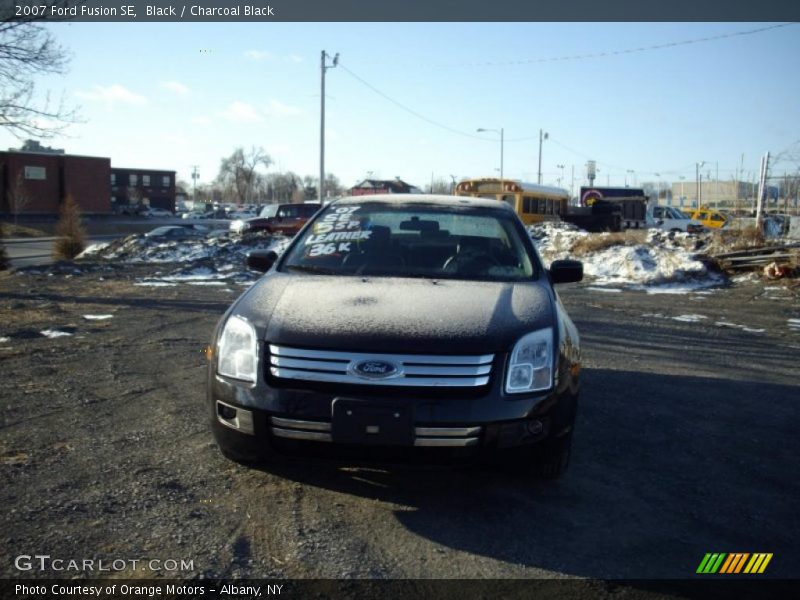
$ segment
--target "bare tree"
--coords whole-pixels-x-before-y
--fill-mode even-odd
[[[63,7],[78,5],[84,2],[65,0],[45,0],[36,9],[43,7],[42,14],[17,17],[10,2],[0,9],[0,126],[4,127],[14,136],[21,139],[26,137],[49,138],[61,132],[70,124],[78,121],[76,110],[66,107],[63,98],[57,102],[51,100],[49,92],[38,94],[36,90],[35,77],[46,74],[62,74],[66,72],[69,61],[66,51],[56,42],[52,34],[35,22],[50,14],[50,6]]]
[[[18,226],[18,215],[30,204],[31,197],[26,188],[23,173],[19,172],[14,183],[8,191],[9,205],[11,211],[14,215],[14,224]]]
[[[291,172],[268,174],[266,178],[269,189],[269,200],[272,202],[284,202],[291,201],[296,198],[298,192],[302,194],[301,186],[302,180],[299,176]]]
[[[247,152],[240,146],[229,157],[222,159],[217,181],[222,187],[228,191],[236,203],[243,204],[250,202],[256,180],[259,167],[267,168],[272,164],[272,160],[262,148],[251,147]]]
[[[143,195],[141,188],[134,186],[127,187],[127,193],[128,211],[132,210],[137,213],[144,209]]]
[[[338,177],[332,173],[326,173],[325,178],[325,188],[326,196],[331,197],[338,197],[345,194],[345,189],[342,185]]]
[[[432,179],[431,183],[427,186],[427,193],[436,194],[450,194],[452,187],[450,182],[442,178],[435,178],[437,179]]]

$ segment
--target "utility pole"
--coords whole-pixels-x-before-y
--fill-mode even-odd
[[[705,163],[705,161],[696,162],[696,204],[695,208],[699,210],[702,204],[701,203],[702,196],[701,189],[701,184],[702,176],[700,173],[700,169]]]
[[[570,198],[574,197],[574,181],[575,177],[574,172],[575,170],[574,165],[571,165],[571,177],[570,194]]]
[[[196,182],[199,177],[198,166],[193,164],[192,168],[192,172],[191,177],[193,181],[193,191],[192,198],[193,208],[196,201]]]
[[[539,145],[538,168],[538,174],[537,183],[541,185],[542,181],[542,150],[543,140],[549,139],[549,134],[540,129],[539,136]]]
[[[763,206],[767,191],[767,180],[769,168],[770,153],[768,152],[762,157],[756,210],[756,226],[758,231],[762,231],[763,219]]]
[[[332,59],[332,65],[326,65],[326,60],[329,56],[324,49],[321,53],[321,107],[320,130],[320,158],[319,181],[318,187],[320,203],[324,202],[325,172],[324,160],[325,142],[325,78],[326,70],[337,66],[339,55],[337,52]]]

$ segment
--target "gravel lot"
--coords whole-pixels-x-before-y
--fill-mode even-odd
[[[204,397],[204,347],[219,316],[243,288],[237,285],[142,287],[136,281],[155,272],[152,267],[100,266],[88,273],[0,274],[0,409],[1,577],[53,577],[58,572],[19,572],[12,561],[20,554],[48,554],[52,557],[194,561],[189,572],[145,571],[127,566],[117,577],[402,578],[691,578],[705,552],[774,552],[766,577],[800,578],[800,521],[798,517],[800,436],[796,433],[800,334],[798,288],[752,281],[709,293],[653,296],[639,291],[603,292],[583,284],[559,290],[584,339],[584,380],[572,464],[566,478],[553,484],[531,481],[477,466],[453,469],[398,466],[369,468],[296,459],[273,467],[252,470],[227,461],[216,450],[208,427]],[[38,332],[57,328],[73,335],[48,338]],[[113,318],[89,320],[84,315],[109,315]]]

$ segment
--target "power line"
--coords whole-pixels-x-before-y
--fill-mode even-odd
[[[339,67],[363,85],[393,104],[412,115],[430,124],[456,134],[470,138],[488,141],[488,138],[477,136],[473,134],[455,129],[427,117],[408,107],[376,88],[365,80],[357,75],[340,62]]]
[[[708,42],[760,33],[780,28],[796,25],[799,23],[782,23],[749,30],[740,31],[679,41],[619,50],[598,52],[583,54],[541,58],[533,58],[510,61],[498,61],[478,62],[431,66],[437,68],[489,67],[524,65],[550,62],[573,61],[609,57],[650,51]]]

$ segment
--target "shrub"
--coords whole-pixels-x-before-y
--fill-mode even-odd
[[[3,237],[3,225],[0,221],[0,271],[8,269],[10,266],[10,262],[6,250],[5,246],[2,241]]]
[[[61,209],[60,217],[56,227],[56,234],[58,238],[54,246],[54,251],[53,255],[56,260],[72,260],[85,249],[85,231],[81,222],[81,214],[80,209],[70,194],[68,195]]]
[[[615,246],[623,246],[638,245],[646,242],[647,232],[644,230],[625,230],[627,231],[612,233],[594,233],[578,239],[573,245],[570,252],[576,256],[583,256],[597,252]]]

